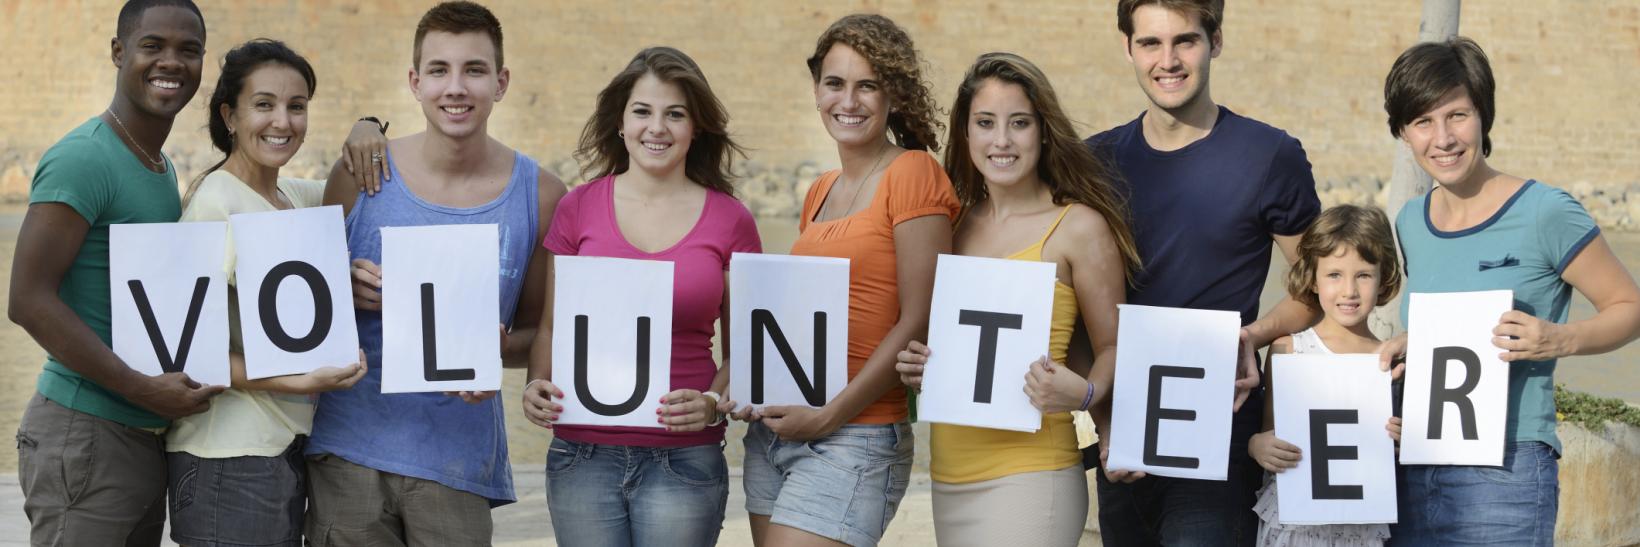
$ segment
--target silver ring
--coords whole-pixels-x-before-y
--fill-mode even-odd
[[[373,152],[371,156],[372,162],[376,163],[380,163],[382,160],[382,154],[379,152]]]

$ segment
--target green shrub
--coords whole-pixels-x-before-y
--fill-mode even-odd
[[[1606,421],[1612,421],[1640,427],[1640,409],[1621,400],[1612,398],[1602,398],[1586,393],[1567,390],[1563,384],[1556,384],[1555,399],[1558,419],[1577,424],[1591,431],[1604,431]]]

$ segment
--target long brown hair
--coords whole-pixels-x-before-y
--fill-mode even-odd
[[[816,49],[807,62],[813,81],[819,83],[821,64],[834,45],[847,45],[867,60],[888,94],[890,111],[886,126],[899,146],[912,150],[938,151],[937,133],[940,125],[938,109],[928,84],[922,77],[922,62],[908,34],[891,20],[881,15],[869,14],[853,14],[844,17],[832,24],[817,40]]]
[[[693,59],[675,48],[660,46],[643,49],[599,94],[594,111],[582,130],[575,156],[583,165],[582,173],[587,180],[626,172],[630,166],[630,156],[619,133],[626,104],[637,81],[647,74],[652,74],[662,81],[677,86],[682,93],[697,135],[693,138],[685,157],[685,174],[688,179],[709,189],[734,196],[732,162],[735,155],[744,156],[744,151],[727,133],[728,112],[712,91],[703,73]]]
[[[1044,142],[1036,167],[1038,178],[1050,189],[1055,205],[1078,203],[1091,208],[1101,215],[1109,226],[1124,262],[1127,281],[1131,284],[1141,264],[1136,242],[1132,236],[1126,200],[1114,185],[1120,175],[1081,141],[1072,122],[1062,109],[1058,98],[1047,78],[1033,63],[1013,53],[994,52],[981,55],[966,73],[951,111],[949,138],[943,162],[958,198],[965,210],[988,198],[983,176],[969,156],[968,127],[972,102],[978,90],[989,80],[1018,85],[1030,102],[1042,129]]]

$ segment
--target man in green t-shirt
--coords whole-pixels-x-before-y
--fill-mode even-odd
[[[16,244],[8,313],[49,355],[18,432],[19,476],[34,545],[159,545],[163,528],[166,473],[162,433],[170,419],[203,411],[222,386],[201,386],[180,372],[151,377],[130,369],[110,348],[109,225],[177,221],[181,211],[175,169],[160,151],[177,114],[197,92],[205,53],[206,31],[201,13],[191,0],[134,0],[123,5],[111,47],[111,59],[117,70],[115,95],[106,111],[69,132],[42,157],[31,185],[29,206]]]

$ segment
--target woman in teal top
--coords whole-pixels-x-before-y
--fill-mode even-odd
[[[1500,317],[1493,341],[1510,370],[1504,466],[1406,466],[1401,474],[1399,517],[1392,534],[1392,544],[1423,545],[1471,544],[1552,545],[1558,504],[1558,459],[1561,448],[1556,435],[1552,377],[1558,357],[1604,353],[1617,349],[1640,335],[1640,289],[1607,245],[1587,211],[1570,194],[1545,184],[1500,172],[1487,164],[1494,111],[1494,82],[1485,54],[1472,40],[1460,37],[1440,43],[1422,43],[1401,54],[1386,80],[1385,101],[1391,132],[1409,147],[1418,164],[1439,184],[1433,191],[1403,206],[1396,222],[1406,266],[1407,294],[1513,289],[1514,309]],[[1594,317],[1567,323],[1567,313],[1573,287],[1599,310]],[[1405,353],[1405,333],[1384,344],[1385,360]]]

